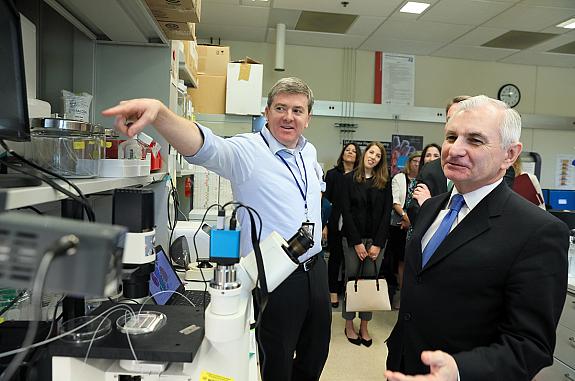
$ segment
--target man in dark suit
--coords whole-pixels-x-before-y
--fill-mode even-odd
[[[483,96],[477,96],[461,102],[457,111],[446,124],[441,159],[444,174],[455,183],[453,191],[428,199],[421,209],[413,235],[406,248],[404,283],[398,320],[388,340],[387,379],[393,381],[411,380],[406,374],[425,374],[416,380],[482,381],[487,380],[531,380],[542,368],[551,364],[555,343],[555,330],[564,304],[567,286],[567,257],[569,233],[565,224],[518,195],[503,183],[503,176],[521,152],[520,134],[521,122],[519,115],[503,103]]]
[[[423,166],[417,178],[418,186],[414,189],[412,203],[408,208],[408,216],[413,225],[415,224],[420,207],[430,197],[439,195],[448,191],[448,181],[443,171],[441,160],[433,160]],[[446,120],[448,121],[453,114],[458,111],[458,103],[471,97],[463,94],[452,99],[446,106]],[[514,169],[511,165],[504,174],[504,182],[512,188],[515,175]]]

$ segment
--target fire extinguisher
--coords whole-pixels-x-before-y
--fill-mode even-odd
[[[184,194],[186,198],[190,198],[192,193],[192,182],[191,177],[187,177],[185,181],[184,188]]]

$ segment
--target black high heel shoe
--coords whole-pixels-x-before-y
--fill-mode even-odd
[[[339,301],[335,302],[331,302],[332,309],[333,308],[338,308],[339,306]]]
[[[344,328],[344,334],[349,342],[355,345],[360,346],[362,342],[362,341],[361,337],[357,336],[359,337],[355,339],[353,339],[347,336],[346,328]]]
[[[370,347],[372,345],[373,341],[372,339],[366,340],[362,337],[361,332],[361,330],[358,336],[358,339],[360,339],[361,344],[367,347]]]

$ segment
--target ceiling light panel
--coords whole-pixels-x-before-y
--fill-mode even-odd
[[[422,13],[431,5],[427,3],[415,2],[407,2],[399,11],[405,13],[420,14]]]
[[[568,20],[557,25],[555,26],[568,29],[575,29],[575,18],[572,18]]]

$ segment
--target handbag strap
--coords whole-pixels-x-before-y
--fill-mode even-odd
[[[357,272],[354,284],[354,289],[357,293],[357,285],[360,278],[363,277],[363,271],[365,262],[369,260],[374,264],[375,269],[375,273],[376,287],[379,292],[380,287],[379,286],[378,270],[377,266],[376,261],[372,261],[369,259],[364,259],[361,263],[358,269],[358,274]]]

